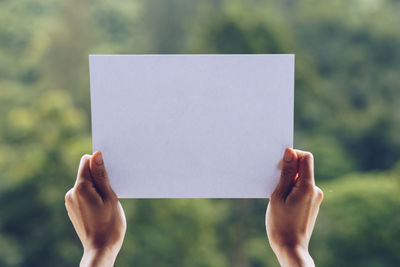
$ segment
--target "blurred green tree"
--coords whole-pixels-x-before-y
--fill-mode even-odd
[[[400,172],[398,171],[391,173],[352,174],[330,182],[324,183],[325,198],[320,213],[315,233],[312,240],[311,249],[315,256],[316,266],[361,266],[365,267],[386,266],[398,266],[400,261],[400,228],[400,215],[399,211],[400,203]]]
[[[0,124],[0,266],[76,266],[82,250],[64,209],[64,194],[72,186],[81,154],[90,152],[90,119],[88,64],[88,53],[296,53],[295,147],[313,151],[315,157],[317,181],[324,180],[325,200],[310,249],[318,266],[395,266],[400,262],[398,239],[399,174],[400,146],[400,94],[399,88],[400,46],[400,2],[387,0],[377,1],[341,0],[327,1],[305,0],[298,1],[218,0],[194,1],[173,0],[149,1],[125,0],[114,2],[108,1],[2,0],[0,4]],[[276,266],[277,262],[266,240],[264,224],[265,200],[123,200],[128,220],[128,232],[117,265],[126,266]],[[377,173],[375,169],[394,170]]]

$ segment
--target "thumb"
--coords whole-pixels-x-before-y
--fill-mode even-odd
[[[110,184],[109,183],[108,175],[106,171],[102,155],[100,151],[96,151],[93,155],[90,161],[90,171],[93,183],[98,191],[101,195],[103,199],[111,196],[116,194],[112,191]]]
[[[279,183],[273,194],[274,195],[280,199],[286,199],[287,196],[290,192],[294,184],[298,169],[298,160],[296,152],[292,149],[290,148],[286,148],[285,152],[282,163],[283,162],[281,174]]]

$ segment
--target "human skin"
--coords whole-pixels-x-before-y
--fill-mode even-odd
[[[266,229],[270,245],[278,259],[281,266],[285,267],[308,266],[315,266],[312,258],[309,253],[308,248],[309,243],[323,196],[322,190],[315,185],[313,166],[313,155],[308,152],[286,148],[282,163],[282,169],[279,183],[272,195],[269,202],[266,214]]]
[[[67,192],[65,196],[65,204],[70,219],[83,246],[84,251],[80,266],[113,266],[118,253],[122,245],[126,229],[126,221],[123,209],[116,195],[110,186],[101,153],[97,152],[92,155],[84,155],[81,159],[76,181],[74,187]]]
[[[323,196],[322,191],[315,185],[313,170],[313,157],[311,153],[287,148],[283,159],[281,177],[278,185],[271,197],[266,214],[266,228],[270,244],[279,261],[282,266],[314,266],[314,263],[308,251],[308,245]],[[75,185],[65,196],[65,204],[72,223],[82,243],[84,251],[80,266],[112,266],[122,245],[126,229],[126,220],[122,207],[110,186],[101,153],[97,152],[92,155],[84,155],[81,160]]]

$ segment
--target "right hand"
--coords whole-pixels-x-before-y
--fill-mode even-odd
[[[314,266],[314,262],[309,254],[308,249],[309,242],[323,197],[323,192],[315,185],[313,168],[313,157],[311,153],[287,148],[283,160],[283,165],[279,183],[272,195],[267,209],[266,218],[266,228],[270,244],[279,261],[282,266]]]

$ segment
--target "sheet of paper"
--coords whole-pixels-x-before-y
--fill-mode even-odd
[[[291,147],[293,140],[294,73],[294,55],[91,55],[89,59],[91,92],[93,151],[102,151],[112,187],[120,198],[265,198],[270,196],[277,184],[280,173],[279,165],[285,147]]]

